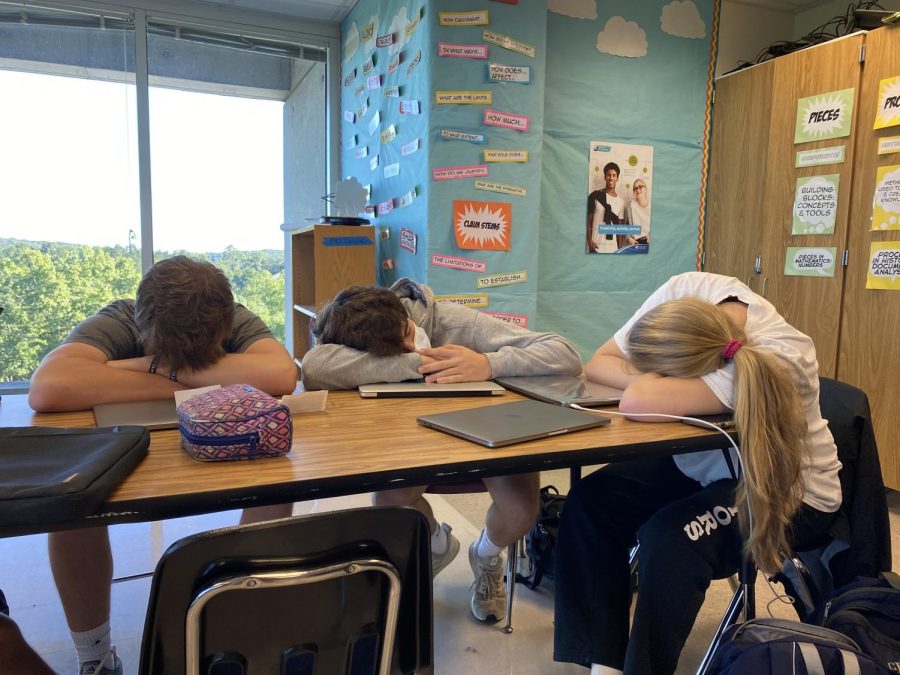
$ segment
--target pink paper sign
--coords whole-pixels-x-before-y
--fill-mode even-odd
[[[443,42],[439,44],[438,56],[443,57],[453,57],[479,59],[488,59],[488,46],[476,44],[455,44]]]
[[[529,127],[530,119],[527,115],[519,115],[488,109],[483,112],[483,123],[486,125],[502,127],[520,131],[527,131]]]
[[[525,315],[521,315],[482,311],[482,313],[487,314],[506,322],[526,329],[528,325],[528,317]]]
[[[385,215],[393,211],[393,199],[389,199],[382,202],[378,203],[376,211],[377,215],[380,216]]]
[[[485,164],[477,165],[453,167],[435,168],[432,170],[433,180],[445,180],[469,178],[488,176],[488,166]]]
[[[486,263],[481,261],[458,257],[433,254],[431,261],[432,265],[475,272],[482,273],[486,272]]]

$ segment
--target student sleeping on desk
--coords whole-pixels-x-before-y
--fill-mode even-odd
[[[618,332],[595,353],[585,368],[588,379],[624,389],[620,410],[632,414],[662,413],[676,415],[711,414],[733,410],[741,443],[742,474],[732,475],[724,452],[712,451],[610,464],[578,483],[570,492],[561,519],[557,552],[554,659],[589,666],[595,674],[672,674],[711,579],[728,577],[739,569],[742,543],[760,568],[770,573],[778,569],[783,552],[815,548],[824,542],[842,501],[835,443],[819,409],[818,365],[812,340],[788,324],[770,303],[736,279],[707,273],[692,272],[673,277],[656,291]],[[629,633],[630,578],[627,552],[640,539],[639,573],[640,587]],[[748,503],[752,514],[752,532],[746,518]],[[730,449],[732,467],[739,466]]]
[[[317,315],[315,332],[319,345],[305,355],[300,372],[306,389],[348,389],[373,382],[395,382],[424,377],[427,382],[447,383],[486,380],[494,377],[520,375],[581,374],[581,358],[574,346],[556,334],[527,331],[461,305],[435,302],[431,288],[403,278],[390,289],[353,285],[340,293]],[[469,549],[469,560],[475,579],[470,608],[476,619],[484,621],[491,617],[498,621],[505,617],[505,588],[502,581],[502,550],[525,534],[535,522],[539,508],[539,474],[484,478],[484,482],[493,500],[482,533]],[[448,525],[438,524],[424,495],[427,485],[375,493],[373,500],[376,505],[410,505],[420,510],[428,519],[432,533],[432,571],[434,576],[450,563],[461,546]]]
[[[296,387],[296,368],[288,353],[259,318],[235,302],[226,276],[210,263],[179,256],[156,263],[139,283],[136,300],[117,300],[80,324],[45,358],[32,378],[28,403],[38,412],[87,410],[100,403],[169,399],[178,390],[216,384],[250,384],[273,395],[289,394]],[[49,534],[50,563],[76,649],[81,675],[121,675],[122,665],[110,643],[110,593],[113,570],[108,529],[102,527]],[[242,523],[290,515],[290,504],[244,511]]]

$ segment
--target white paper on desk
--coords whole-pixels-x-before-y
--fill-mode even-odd
[[[191,399],[201,394],[221,388],[221,385],[211,385],[205,387],[175,391],[174,394],[176,405],[176,407],[183,402]]]
[[[321,390],[319,391],[311,391],[298,394],[288,395],[282,396],[281,402],[294,414],[325,411],[328,392],[327,390]]]

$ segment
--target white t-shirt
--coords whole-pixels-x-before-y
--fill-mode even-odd
[[[791,368],[804,405],[809,433],[809,457],[803,460],[804,503],[821,511],[835,512],[841,504],[841,491],[838,474],[841,467],[832,435],[820,413],[818,369],[814,345],[811,339],[790,325],[779,315],[774,306],[736,278],[701,272],[689,272],[673,277],[649,297],[635,314],[613,337],[619,348],[627,357],[627,339],[634,322],[649,310],[667,301],[692,296],[717,304],[730,297],[735,297],[747,305],[747,319],[744,331],[753,345],[781,357]],[[676,464],[683,473],[705,485],[730,476],[722,451],[708,451],[673,456]],[[719,400],[730,409],[734,408],[734,368],[731,362],[724,367],[700,377]]]

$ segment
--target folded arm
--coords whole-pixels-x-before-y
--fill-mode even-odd
[[[619,405],[620,412],[634,414],[658,413],[682,416],[716,414],[728,411],[727,407],[720,401],[706,383],[701,378],[681,378],[662,376],[655,373],[642,373],[634,367],[619,348],[612,338],[598,349],[585,367],[586,379],[625,390]],[[672,421],[667,418],[635,417],[636,420],[653,422]]]
[[[308,352],[303,358],[301,372],[303,384],[308,389],[326,389],[330,390],[351,389],[363,384],[382,382],[398,382],[423,377],[417,370],[422,360],[418,353],[405,353],[393,356],[375,356],[363,351],[336,344],[321,344]]]
[[[184,384],[147,372],[147,367],[140,371],[117,367],[102,350],[87,344],[74,342],[61,345],[48,354],[32,377],[28,400],[31,407],[39,412],[50,412],[86,410],[100,403],[165,399],[173,396],[174,391],[186,388]]]

